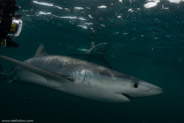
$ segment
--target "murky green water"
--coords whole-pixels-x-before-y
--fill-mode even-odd
[[[20,60],[24,60],[33,56],[40,43],[44,44],[47,50],[51,54],[55,54],[66,55],[74,53],[85,53],[80,50],[90,48],[91,42],[100,43],[107,42],[109,45],[109,49],[106,55],[106,59],[110,62],[114,69],[123,73],[129,74],[147,81],[163,88],[164,92],[162,95],[132,99],[131,102],[118,104],[110,103],[105,103],[68,96],[59,92],[31,85],[18,84],[18,83],[9,84],[3,80],[0,85],[0,119],[31,119],[38,123],[43,122],[63,123],[68,122],[103,123],[107,122],[114,123],[180,123],[184,122],[183,118],[184,112],[184,32],[184,2],[177,3],[173,3],[166,0],[155,0],[155,2],[150,3],[143,0],[82,0],[17,0],[17,4],[21,6],[20,12],[24,23],[22,33],[15,41],[19,43],[21,47],[9,49],[1,48],[0,53]],[[14,65],[0,61],[6,69],[10,69]]]

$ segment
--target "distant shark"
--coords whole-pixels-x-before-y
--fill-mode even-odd
[[[106,67],[112,69],[112,65],[106,60],[105,56],[107,51],[108,51],[109,47],[108,43],[104,43],[96,44],[93,42],[91,42],[91,47],[88,49],[77,49],[80,51],[86,52],[83,54],[76,53],[74,54],[70,54],[69,56],[78,58],[83,59],[87,61],[95,63]]]
[[[106,102],[128,102],[133,97],[137,97],[154,95],[162,93],[162,89],[154,85],[148,83],[144,81],[118,72],[99,65],[98,65],[85,61],[69,57],[56,55],[48,55],[43,45],[41,45],[38,49],[34,57],[24,61],[23,62],[12,58],[0,55],[0,59],[8,61],[18,66],[10,73],[6,75],[13,80],[22,82],[35,84],[47,87],[69,94],[85,98]]]

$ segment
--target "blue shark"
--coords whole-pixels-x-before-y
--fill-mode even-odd
[[[139,79],[113,70],[90,62],[70,57],[57,55],[51,55],[46,52],[45,48],[42,44],[38,49],[34,57],[28,59],[24,61],[20,61],[9,57],[0,55],[0,59],[4,60],[17,65],[13,71],[6,76],[12,79],[21,82],[38,85],[50,88],[64,93],[73,95],[94,100],[106,102],[127,102],[131,100],[131,98],[138,97],[148,96],[160,94],[164,91],[159,87]]]

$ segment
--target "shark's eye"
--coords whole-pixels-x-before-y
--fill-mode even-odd
[[[134,83],[133,87],[134,85],[134,88],[138,88],[138,83]]]

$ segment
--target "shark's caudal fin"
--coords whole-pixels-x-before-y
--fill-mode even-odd
[[[47,53],[43,44],[40,44],[40,46],[37,50],[36,55],[35,53],[36,58],[38,56],[42,56],[47,55]]]
[[[8,57],[0,55],[0,59],[2,59],[10,62],[27,70],[31,72],[35,73],[44,77],[48,79],[56,80],[62,82],[72,82],[71,80],[61,75],[56,74],[45,70],[34,66],[18,60]]]

